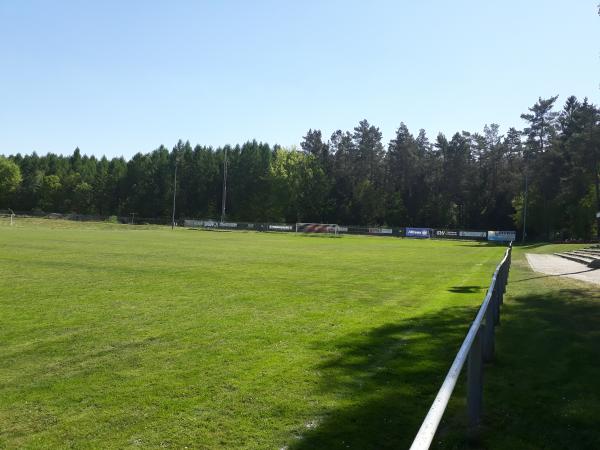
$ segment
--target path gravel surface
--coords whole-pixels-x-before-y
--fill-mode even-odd
[[[600,269],[592,269],[583,264],[568,260],[555,255],[545,254],[526,254],[527,261],[533,270],[537,272],[549,275],[568,277],[591,283],[600,284]]]

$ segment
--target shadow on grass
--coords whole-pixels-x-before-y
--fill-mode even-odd
[[[461,244],[461,246],[470,247],[507,247],[509,242],[491,241],[469,241]],[[522,250],[530,250],[546,246],[553,245],[547,242],[543,242],[527,244],[523,244],[519,242],[513,242],[513,248],[518,248]]]
[[[461,245],[460,243],[459,246],[466,247],[476,247],[480,248],[493,247],[507,247],[509,243],[505,242],[493,241],[461,241]]]
[[[546,242],[541,242],[528,244],[524,244],[519,242],[515,242],[512,246],[517,247],[524,250],[529,250],[537,248],[546,246],[551,245],[550,243]]]
[[[332,344],[332,356],[321,363],[318,369],[322,375],[322,390],[329,395],[334,395],[340,408],[327,411],[307,424],[305,429],[299,430],[297,439],[287,444],[290,450],[318,449],[366,449],[407,448],[412,441],[457,351],[476,312],[476,308],[455,307],[373,329],[363,334],[349,335]]]
[[[578,274],[592,272],[596,270],[600,270],[600,269],[596,268],[589,268],[591,269],[587,269],[579,271],[572,272],[568,272],[557,274],[552,274],[535,276],[511,281],[512,283],[516,283],[521,282],[532,280],[553,277],[557,277]]]
[[[338,234],[318,233],[298,233],[295,235],[297,235],[301,237],[320,238],[332,238],[336,239],[341,238],[344,236],[342,234]]]
[[[502,324],[497,333],[496,360],[485,367],[483,424],[478,439],[466,435],[464,399],[464,377],[460,379],[432,448],[457,449],[469,448],[600,449],[600,429],[597,423],[600,411],[600,290],[581,288],[516,296],[504,305]],[[340,407],[325,412],[299,431],[298,439],[288,445],[289,450],[323,449],[369,449],[408,448],[436,393],[475,313],[475,308],[449,308],[436,314],[429,314],[395,324],[389,324],[359,335],[349,335],[334,343],[333,355],[320,365],[323,391],[336,396]]]
[[[483,286],[453,286],[448,289],[448,292],[457,293],[466,293],[470,294],[480,292],[487,288]]]
[[[503,307],[502,325],[498,330],[496,361],[484,371],[484,416],[480,442],[469,443],[456,425],[457,418],[445,418],[442,436],[438,436],[438,448],[494,448],[600,449],[600,428],[597,421],[600,416],[600,289],[561,289],[560,290],[517,296]]]

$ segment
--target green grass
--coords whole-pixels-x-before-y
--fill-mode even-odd
[[[174,230],[164,227],[135,227],[112,224],[20,219],[15,227],[0,225],[0,448],[132,448],[357,449],[408,448],[463,338],[504,248],[471,242],[427,241],[368,237],[314,238],[284,234]],[[508,305],[507,320],[522,320],[517,300]],[[501,355],[512,341],[500,341]]]
[[[464,434],[464,385],[459,386],[453,409],[449,413],[437,441],[437,448],[543,449],[600,449],[600,429],[597,424],[600,413],[600,291],[599,286],[572,279],[535,273],[529,267],[525,259],[525,253],[552,253],[587,246],[579,244],[557,245],[539,245],[516,247],[513,253],[513,263],[505,303],[502,307],[501,326],[497,329],[496,360],[484,368],[484,409],[483,426],[477,439],[467,439]]]

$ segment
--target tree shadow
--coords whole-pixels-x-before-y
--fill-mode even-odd
[[[443,431],[436,439],[438,448],[530,448],[559,449],[600,449],[600,430],[597,419],[600,414],[600,290],[581,288],[528,294],[514,297],[503,306],[502,324],[497,333],[496,359],[484,375],[484,416],[479,441],[475,443],[468,441],[460,427],[448,425],[456,421],[456,417],[447,417],[443,422]]]
[[[487,289],[487,287],[481,286],[453,286],[448,289],[448,292],[457,293],[462,293],[469,294],[481,292],[485,289]]]
[[[342,236],[344,235],[340,234],[320,233],[298,233],[300,234],[295,234],[301,237],[320,238],[332,238],[336,239],[344,237]]]
[[[580,288],[516,296],[503,305],[502,325],[497,329],[496,358],[484,371],[484,413],[479,434],[475,437],[467,433],[464,378],[459,381],[431,448],[497,448],[600,449],[600,428],[596,425],[600,411],[600,290]],[[475,308],[456,307],[382,326],[361,334],[347,335],[333,343],[333,355],[318,366],[322,374],[322,391],[336,396],[338,407],[324,411],[299,430],[296,439],[287,446],[290,450],[325,449],[380,449],[409,447],[462,341],[475,313]]]
[[[515,280],[511,280],[511,283],[515,283],[532,280],[544,278],[557,277],[585,273],[592,272],[598,270],[600,270],[599,268],[591,268],[579,271],[562,273],[558,274],[550,274],[531,277]]]
[[[234,230],[227,229],[209,228],[186,228],[186,230],[194,231],[211,232],[233,232]],[[235,230],[238,231],[247,231],[245,230]]]
[[[509,243],[505,242],[493,241],[462,241],[462,243],[458,245],[464,247],[477,247],[481,248],[492,247],[507,247]]]
[[[454,307],[399,322],[387,324],[364,333],[348,335],[332,343],[332,356],[321,363],[318,368],[322,375],[321,390],[329,396],[333,394],[339,407],[324,411],[297,433],[297,438],[286,447],[291,450],[320,449],[368,449],[407,448],[412,441],[436,393],[439,388],[476,312],[476,307]]]
[[[550,243],[546,242],[542,242],[527,244],[523,244],[519,242],[516,242],[512,244],[514,245],[512,246],[517,247],[523,250],[528,250],[537,248],[545,246],[551,245]]]

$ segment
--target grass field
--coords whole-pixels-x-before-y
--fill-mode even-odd
[[[345,236],[341,238],[231,232],[207,232],[161,227],[142,228],[105,224],[82,224],[60,221],[20,220],[16,226],[0,228],[0,448],[242,448],[265,449],[401,448],[409,445],[450,363],[479,304],[503,249],[471,242],[427,241]]]
[[[460,385],[451,411],[447,416],[437,442],[437,448],[533,449],[585,449],[596,450],[600,448],[600,428],[597,421],[600,416],[600,291],[599,286],[568,278],[545,275],[531,271],[525,258],[525,253],[549,253],[584,247],[580,244],[556,245],[537,244],[514,248],[508,290],[502,310],[501,326],[497,328],[496,360],[484,369],[484,409],[483,426],[478,439],[465,439],[464,410],[456,406],[464,397],[464,385]]]
[[[14,228],[0,224],[0,448],[120,448],[375,449],[408,447],[433,398],[480,303],[503,248],[470,242],[430,241],[345,236],[341,238],[231,232],[205,232],[168,228],[21,219]],[[464,383],[459,383],[434,445],[439,448],[600,448],[596,419],[600,414],[600,293],[595,285],[532,273],[524,259],[525,252],[559,251],[563,246],[537,245],[514,249],[512,272],[497,339],[497,360],[485,369],[484,424],[478,439],[465,439]]]

